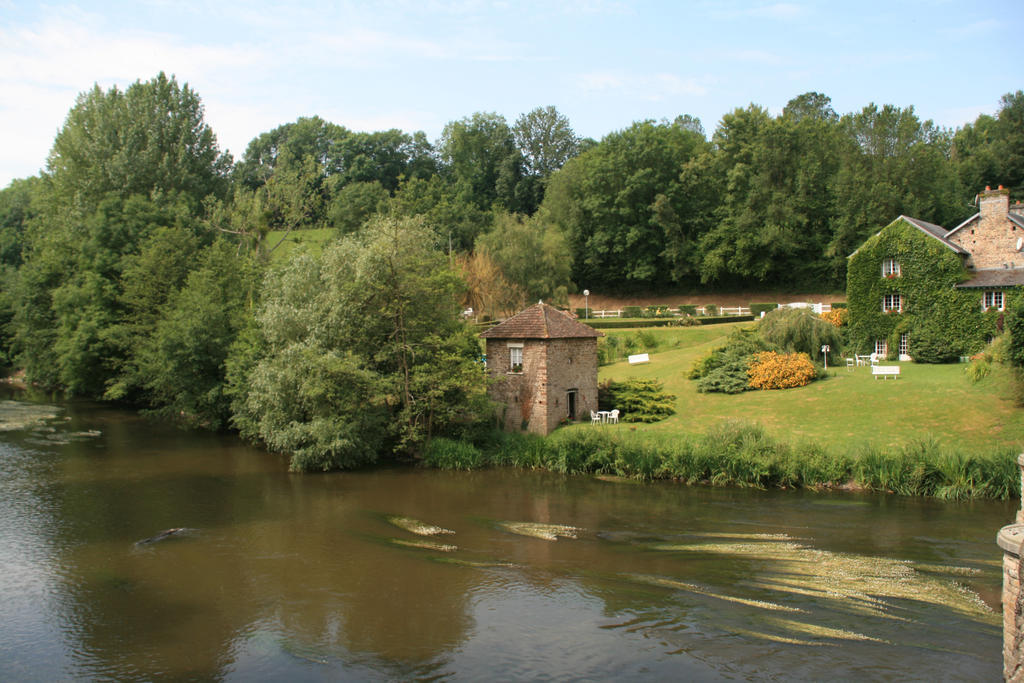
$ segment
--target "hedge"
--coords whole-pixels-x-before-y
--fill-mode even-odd
[[[681,324],[679,318],[668,319],[664,318],[619,318],[615,319],[593,319],[580,321],[596,329],[615,329],[672,326]],[[748,315],[742,316],[698,316],[691,319],[701,325],[710,325],[733,322],[746,322],[754,320],[754,316]]]
[[[754,317],[759,317],[762,312],[766,313],[779,307],[777,303],[750,303],[749,306],[751,313]]]

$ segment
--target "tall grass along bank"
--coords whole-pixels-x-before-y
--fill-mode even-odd
[[[426,449],[424,464],[432,468],[468,470],[494,466],[510,466],[575,474],[611,475],[642,480],[671,480],[689,484],[767,488],[840,488],[934,497],[947,500],[1006,499],[1019,496],[1019,469],[1012,448],[985,453],[969,453],[944,447],[928,437],[887,451],[864,445],[838,453],[811,442],[788,444],[770,436],[760,426],[737,422],[725,422],[702,435],[661,440],[645,439],[621,428],[567,429],[546,437],[523,434],[494,433],[478,444],[435,438]]]

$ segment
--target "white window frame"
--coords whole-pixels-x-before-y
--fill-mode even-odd
[[[886,339],[876,339],[874,346],[874,353],[879,356],[883,357],[888,357],[888,348]]]
[[[882,312],[902,312],[902,296],[898,293],[884,295],[882,301]]]
[[[898,277],[901,275],[900,263],[894,259],[886,259],[882,264],[882,276],[885,277],[893,276]]]
[[[982,306],[984,310],[994,309],[999,311],[1003,311],[1005,307],[1005,296],[1003,291],[999,290],[989,290],[984,292],[982,302]]]
[[[521,374],[523,371],[523,343],[508,343],[509,355],[509,373],[514,374]]]
[[[909,355],[909,332],[904,332],[900,334],[898,346],[898,350],[899,356],[905,356]]]

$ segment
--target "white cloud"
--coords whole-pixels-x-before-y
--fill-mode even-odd
[[[583,73],[579,78],[579,86],[583,91],[591,93],[610,93],[618,96],[649,101],[661,101],[670,96],[702,96],[707,94],[707,85],[694,78],[683,78],[670,73],[644,74],[631,74],[619,71]]]

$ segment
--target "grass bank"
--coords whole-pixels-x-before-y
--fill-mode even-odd
[[[761,426],[726,421],[700,436],[688,436],[669,442],[646,441],[615,429],[563,430],[546,438],[524,434],[503,434],[481,445],[445,439],[432,440],[423,463],[431,468],[467,470],[498,466],[548,470],[568,474],[608,475],[639,480],[671,480],[689,484],[767,488],[839,488],[886,492],[915,496],[931,496],[946,500],[995,499],[1004,500],[1019,495],[1020,477],[1014,450],[976,454],[945,448],[930,440],[914,441],[898,449],[880,450],[865,447],[844,452],[829,451],[814,442],[786,443],[769,436]]]
[[[828,376],[805,387],[780,391],[753,391],[735,395],[699,394],[687,374],[693,362],[722,341],[738,324],[707,327],[608,331],[619,349],[641,346],[650,353],[650,364],[631,366],[623,361],[600,368],[600,379],[653,378],[663,382],[667,391],[677,396],[676,415],[658,423],[637,425],[573,425],[544,438],[521,435],[499,435],[477,445],[436,440],[425,457],[429,466],[465,469],[501,465],[646,479],[671,479],[689,483],[767,487],[848,487],[951,499],[988,498],[1003,499],[1020,495],[1016,455],[1024,449],[1024,412],[1015,406],[1006,371],[998,369],[978,383],[970,383],[963,365],[919,365],[902,362],[899,380],[874,380],[868,368],[830,368]]]

